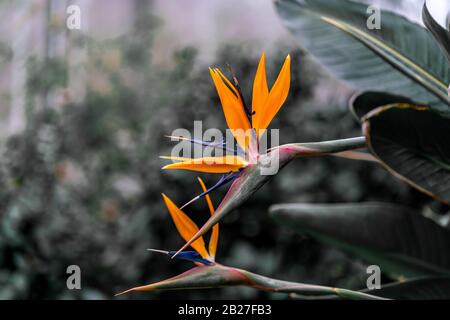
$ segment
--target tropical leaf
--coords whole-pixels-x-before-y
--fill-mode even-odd
[[[447,94],[447,87],[450,81],[450,71],[445,56],[432,36],[426,29],[396,14],[385,11],[381,11],[381,29],[370,30],[367,26],[367,5],[347,0],[276,0],[276,8],[285,25],[304,48],[308,50],[316,59],[339,78],[346,81],[359,90],[385,91],[392,94],[403,96],[430,106],[446,114],[450,113],[450,101]]]
[[[391,299],[410,300],[446,300],[450,299],[450,277],[430,277],[396,282],[384,285],[379,289],[368,290],[370,289],[361,290],[361,292],[373,294]],[[339,299],[339,297],[332,295],[314,297],[295,294],[291,294],[291,298],[308,299]]]
[[[410,99],[402,96],[390,94],[389,93],[373,91],[366,91],[362,92],[359,92],[352,96],[349,102],[349,107],[350,111],[357,121],[360,122],[363,117],[368,113],[374,109],[379,107],[393,104],[398,103],[403,103],[414,104],[414,102]]]
[[[381,164],[389,171],[412,186],[445,204],[450,204],[450,146],[449,142],[450,132],[450,120],[441,116],[428,108],[404,104],[396,104],[378,108],[372,111],[364,117],[363,130],[369,150],[379,159]]]
[[[281,224],[288,227],[301,234],[309,235],[325,243],[333,245],[358,256],[373,264],[379,265],[382,271],[397,276],[412,278],[434,275],[450,274],[450,231],[441,227],[434,222],[409,208],[397,205],[384,203],[355,203],[353,204],[279,204],[271,207],[270,212],[274,219]]]
[[[422,13],[422,19],[425,25],[431,32],[441,47],[442,50],[450,63],[450,31],[442,27],[432,16],[429,11],[425,2],[423,6]]]
[[[119,295],[134,292],[140,292],[160,290],[202,289],[235,286],[245,286],[269,292],[288,293],[296,293],[304,295],[331,295],[340,297],[346,299],[360,299],[381,300],[385,299],[371,294],[351,290],[292,282],[274,279],[246,271],[241,269],[229,267],[218,264],[210,266],[205,266],[195,267],[175,277],[155,283],[130,289],[118,294]]]

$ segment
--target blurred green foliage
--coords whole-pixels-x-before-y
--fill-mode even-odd
[[[70,97],[58,108],[48,101],[44,109],[36,108],[37,98],[49,91],[64,89],[68,80],[67,61],[56,59],[41,61],[33,57],[29,62],[27,127],[24,133],[9,138],[2,152],[0,167],[0,299],[110,299],[114,293],[133,286],[163,279],[187,269],[189,264],[147,252],[145,248],[177,249],[182,243],[161,200],[160,192],[165,192],[180,205],[200,191],[193,172],[160,172],[163,162],[157,156],[170,154],[172,143],[163,137],[177,128],[192,129],[194,120],[203,120],[203,128],[226,128],[219,101],[206,66],[196,61],[196,48],[185,48],[175,53],[171,70],[152,64],[153,39],[160,22],[154,16],[139,21],[129,33],[117,39],[99,42],[84,36],[76,42],[88,51],[86,66],[87,73],[86,94],[82,103],[76,103]],[[366,276],[364,263],[333,249],[323,247],[313,240],[299,237],[275,224],[267,216],[267,206],[279,202],[326,202],[384,200],[419,206],[424,198],[375,165],[334,158],[300,159],[290,165],[243,206],[227,217],[222,225],[218,261],[280,279],[355,288],[363,288]],[[281,143],[317,141],[359,135],[358,126],[343,106],[334,105],[320,106],[313,98],[313,92],[322,90],[319,80],[327,77],[305,53],[293,47],[282,45],[268,52],[268,82],[272,83],[286,54],[290,52],[293,58],[291,93],[272,126],[280,129]],[[228,62],[237,73],[245,95],[250,98],[254,73],[259,59],[252,44],[237,43],[223,46],[217,53],[216,64],[224,69]],[[135,294],[121,298],[262,298],[270,295],[250,289],[232,288],[200,291]],[[80,265],[82,273],[82,290],[67,290],[66,285],[66,267],[73,264]],[[186,209],[199,224],[207,219],[205,204],[199,201]],[[221,190],[212,195],[217,205],[226,190]],[[210,186],[220,177],[208,175],[203,177]],[[276,299],[286,295],[269,294]]]

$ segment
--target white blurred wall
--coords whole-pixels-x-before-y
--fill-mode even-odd
[[[161,33],[157,39],[158,49],[157,62],[169,64],[168,58],[173,50],[188,45],[194,45],[200,49],[199,54],[200,60],[208,62],[212,60],[219,45],[223,43],[253,41],[258,43],[259,51],[267,50],[281,40],[289,38],[288,32],[283,27],[276,14],[274,6],[271,0],[229,0],[225,1],[217,0],[201,0],[175,1],[155,0],[155,13],[163,17],[166,22]]]

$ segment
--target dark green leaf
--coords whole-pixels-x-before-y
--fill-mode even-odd
[[[397,205],[384,203],[357,203],[353,204],[280,204],[271,207],[270,212],[276,221],[302,234],[309,235],[321,241],[335,246],[361,257],[373,264],[379,265],[382,272],[410,278],[441,274],[450,274],[450,231],[441,227],[434,222],[409,208]]]
[[[423,6],[422,13],[422,19],[425,25],[431,32],[441,47],[442,50],[447,57],[447,58],[450,63],[450,31],[442,27],[432,16],[429,11],[425,2]]]
[[[414,104],[411,100],[405,97],[391,94],[383,92],[369,91],[364,92],[355,94],[351,99],[349,103],[349,107],[351,112],[357,121],[361,121],[361,119],[368,113],[374,109],[378,107],[398,103],[403,103]]]
[[[439,115],[428,108],[409,105],[392,105],[375,109],[364,118],[363,129],[368,147],[372,154],[377,157],[385,168],[395,175],[419,190],[446,204],[450,203],[450,120]]]
[[[431,106],[442,112],[450,113],[447,85],[450,81],[450,72],[444,55],[430,33],[423,27],[391,12],[381,11],[381,29],[368,30],[366,23],[368,18],[367,5],[345,0],[277,0],[276,5],[279,14],[286,26],[303,47],[312,53],[323,65],[337,76],[361,90],[386,91],[393,94],[400,95]]]

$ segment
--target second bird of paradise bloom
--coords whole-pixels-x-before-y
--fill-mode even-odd
[[[233,286],[245,286],[265,291],[283,293],[296,293],[304,295],[324,294],[342,296],[340,297],[355,299],[385,299],[364,293],[336,288],[284,281],[270,278],[241,269],[227,266],[215,262],[215,258],[219,234],[219,226],[217,223],[213,228],[207,250],[207,248],[204,240],[201,236],[190,245],[196,251],[183,251],[176,255],[176,259],[189,260],[197,266],[176,276],[158,282],[132,288],[118,294],[119,295],[131,292],[139,292],[159,290],[200,289]],[[194,236],[199,230],[196,224],[178,207],[167,196],[163,194],[164,201],[175,225],[179,233],[186,241]],[[212,216],[216,213],[208,194],[205,198]],[[175,257],[175,251],[169,251],[150,249],[148,250],[159,252],[167,255],[171,257]],[[198,178],[204,193],[207,189],[202,180]]]
[[[287,56],[275,82],[270,90],[267,83],[265,64],[265,54],[263,53],[260,59],[253,84],[252,109],[248,108],[241,91],[237,80],[233,76],[233,83],[217,68],[210,68],[209,70],[220,99],[227,124],[241,150],[237,154],[218,156],[194,158],[172,157],[163,157],[177,162],[164,166],[163,169],[180,169],[211,173],[236,173],[259,159],[258,142],[277,113],[287,98],[290,86],[290,55]],[[230,175],[221,182],[227,182],[233,179],[237,175]],[[192,142],[210,145],[204,141],[191,141]]]
[[[208,266],[215,265],[215,259],[219,235],[219,224],[216,224],[212,230],[207,250],[203,237],[201,237],[192,243],[191,246],[195,251],[184,251],[178,254],[175,258],[182,260],[187,260],[192,262],[198,266]],[[199,228],[169,197],[164,194],[162,194],[163,199],[178,232],[185,241],[189,240],[198,232]],[[157,284],[138,287],[130,289],[119,294],[126,293],[132,291],[147,291],[151,290],[159,284]],[[209,195],[206,195],[205,198],[210,214],[213,215],[215,210]],[[171,257],[175,255],[176,251],[169,251],[153,249],[148,249],[148,250],[165,254]],[[200,184],[203,191],[206,192],[207,189],[202,179],[198,178]]]

